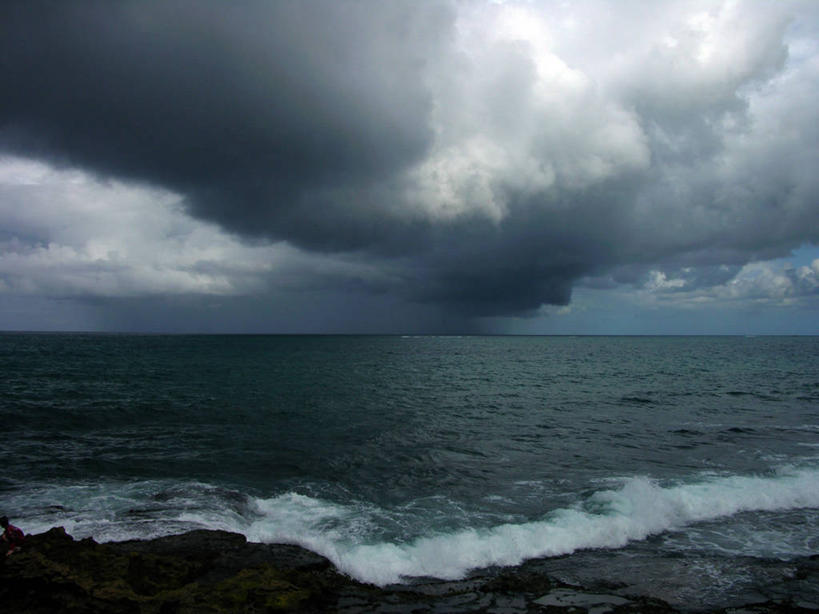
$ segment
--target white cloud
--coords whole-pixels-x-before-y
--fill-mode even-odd
[[[669,279],[664,271],[652,270],[649,274],[649,278],[643,286],[646,290],[653,292],[678,289],[684,287],[686,283],[684,279]]]
[[[509,195],[543,196],[556,189],[579,190],[617,175],[647,168],[650,158],[646,137],[634,112],[601,92],[592,76],[570,66],[553,48],[556,35],[552,16],[535,5],[510,3],[492,6],[470,5],[460,7],[454,56],[436,64],[430,82],[435,105],[432,120],[436,138],[430,154],[408,174],[411,185],[415,186],[409,199],[412,205],[434,218],[450,219],[461,215],[478,213],[498,222],[507,215]]]
[[[213,225],[189,217],[179,196],[166,191],[134,184],[100,181],[78,170],[58,170],[40,162],[8,157],[0,159],[0,293],[70,297],[131,297],[157,295],[241,295],[258,293],[272,288],[295,289],[334,279],[377,279],[385,274],[352,258],[342,259],[304,253],[286,244],[246,244]]]
[[[634,296],[637,301],[649,304],[697,307],[743,303],[750,304],[764,304],[783,307],[802,304],[809,300],[819,303],[819,258],[807,266],[795,267],[787,262],[756,262],[745,265],[729,280],[724,283],[712,285],[695,285],[682,278],[669,278],[665,272],[657,270],[650,271],[648,278]]]

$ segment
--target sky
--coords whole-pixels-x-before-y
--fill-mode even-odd
[[[561,1],[417,0],[139,0],[62,2],[5,0],[0,12],[0,330],[228,333],[819,334],[819,3],[814,0]]]

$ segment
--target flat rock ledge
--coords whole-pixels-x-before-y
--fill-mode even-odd
[[[215,613],[314,612],[406,614],[484,613],[507,614],[531,613],[616,614],[635,612],[662,614],[678,611],[656,599],[566,585],[525,565],[512,569],[485,570],[463,581],[423,581],[384,588],[360,583],[338,572],[326,558],[294,545],[248,543],[242,535],[218,531],[198,531],[150,540],[99,544],[91,539],[75,540],[61,528],[54,528],[45,533],[29,536],[23,550],[0,562],[0,602],[3,611],[30,613],[204,614]],[[804,613],[819,611],[816,604],[770,601],[721,610],[720,614]],[[818,574],[819,561],[809,560],[803,573]]]

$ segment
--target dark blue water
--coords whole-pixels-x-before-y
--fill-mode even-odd
[[[425,575],[454,578],[488,565],[514,565],[525,559],[602,551],[653,557],[656,562],[682,557],[787,559],[819,552],[819,337],[410,337],[41,335],[0,334],[0,462],[4,512],[31,533],[60,523],[77,537],[91,535],[100,541],[153,536],[201,527],[236,530],[255,540],[296,542],[322,552],[350,575],[383,584]]]

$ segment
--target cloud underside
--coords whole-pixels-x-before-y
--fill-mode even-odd
[[[198,293],[230,295],[263,291],[266,284],[345,288],[437,305],[466,317],[532,314],[543,304],[566,305],[576,284],[605,280],[667,294],[705,295],[714,287],[747,294],[735,276],[746,263],[783,256],[803,243],[819,243],[819,121],[819,51],[816,46],[817,8],[809,2],[586,3],[568,7],[553,3],[322,2],[51,2],[5,2],[0,10],[0,68],[6,88],[0,100],[0,148],[10,156],[47,161],[52,178],[83,169],[72,201],[43,191],[51,185],[39,175],[37,196],[17,179],[2,185],[5,225],[0,241],[0,279],[8,291],[112,295]],[[137,226],[177,247],[167,258],[123,234],[80,236],[28,219],[18,208],[52,220],[80,209],[113,185],[120,191],[87,210],[89,229],[115,207],[122,216],[137,188],[165,212],[162,227]],[[815,269],[786,272],[793,296],[815,294]]]

